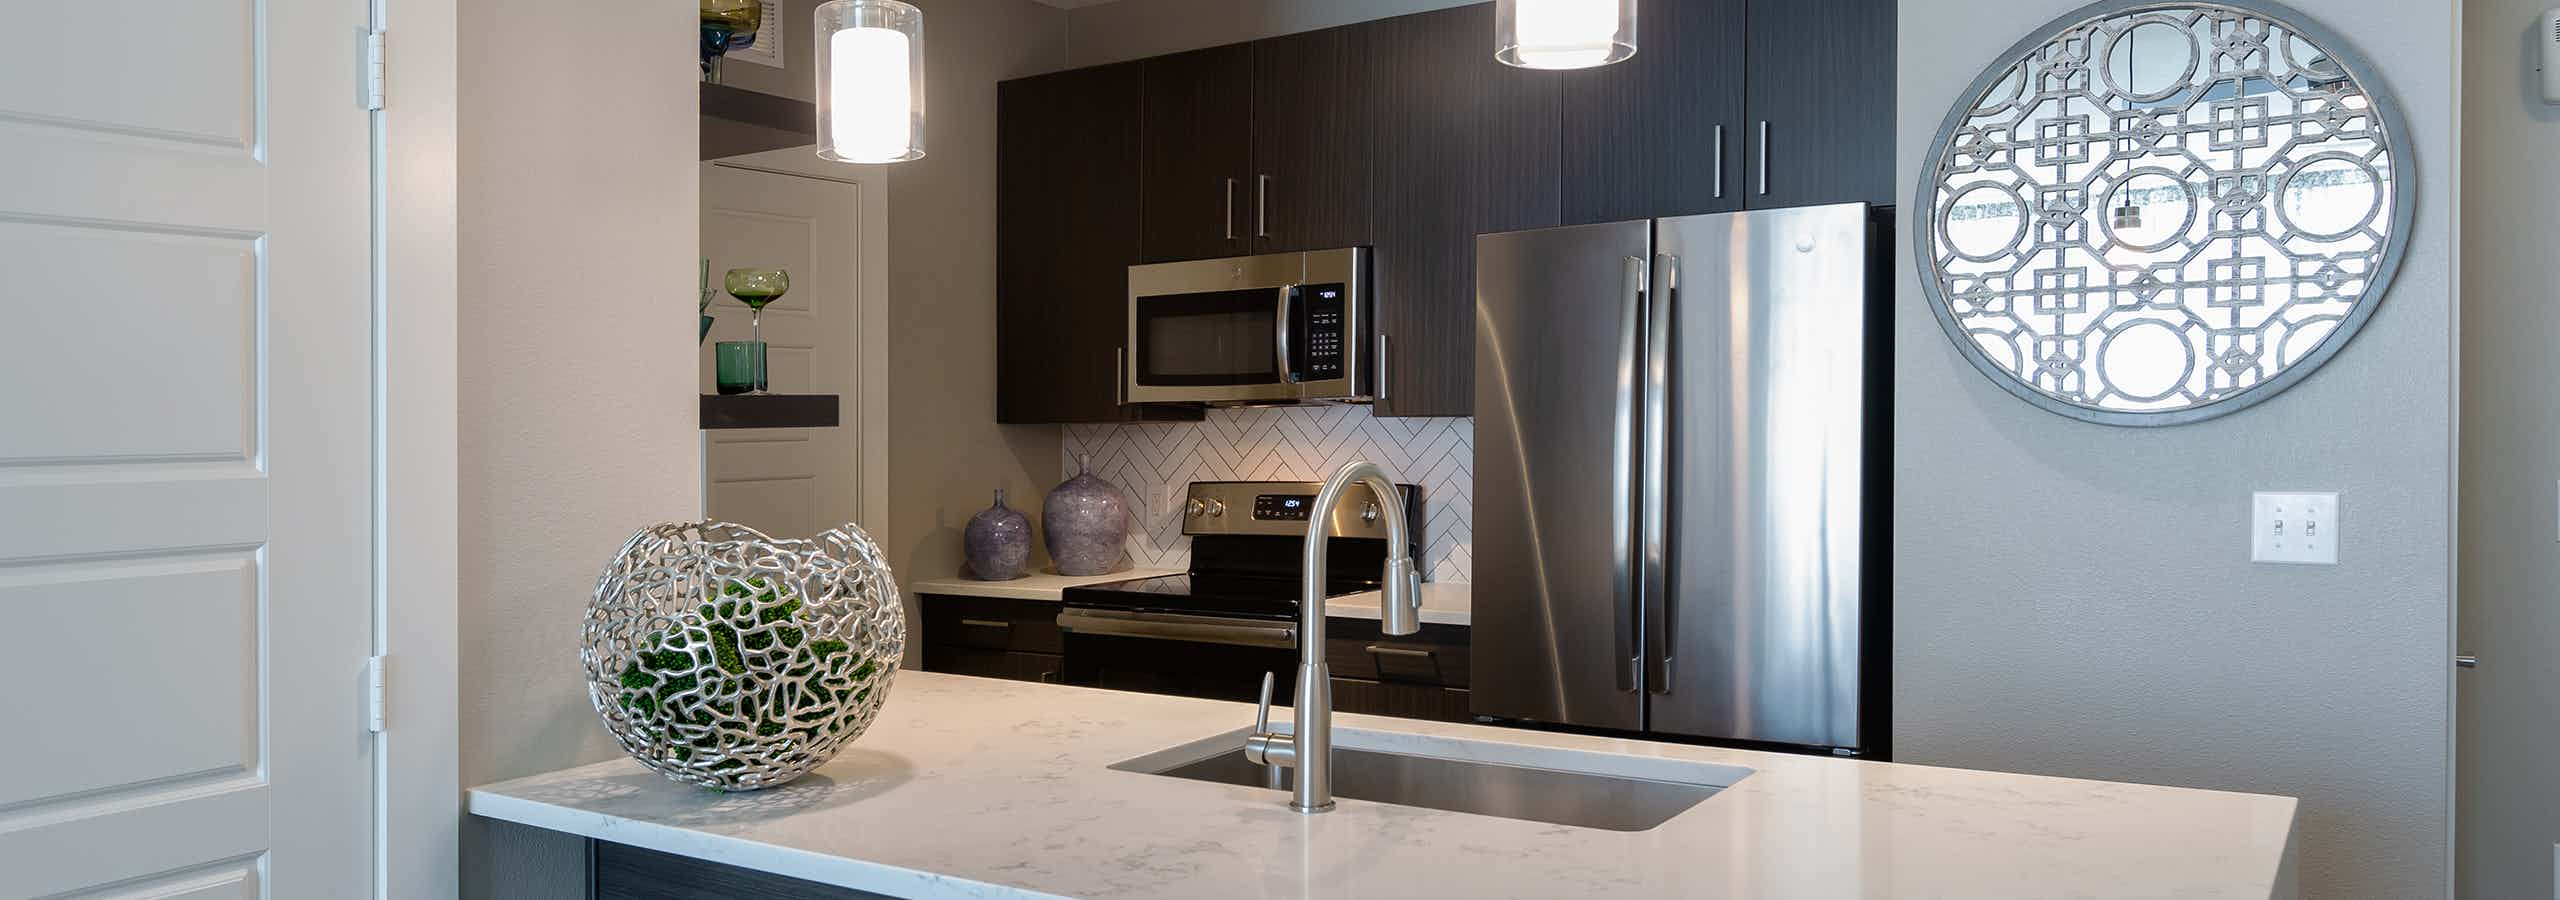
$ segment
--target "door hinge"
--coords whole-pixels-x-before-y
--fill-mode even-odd
[[[384,732],[386,715],[385,656],[375,655],[368,658],[367,680],[368,686],[368,731],[378,734]]]
[[[364,108],[368,110],[380,110],[385,108],[385,33],[377,30],[364,32]]]

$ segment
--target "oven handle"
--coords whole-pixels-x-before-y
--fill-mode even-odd
[[[1292,350],[1290,336],[1296,296],[1303,284],[1294,282],[1278,287],[1278,301],[1275,308],[1275,340],[1276,368],[1283,383],[1298,383],[1301,379],[1292,364]]]
[[[1056,623],[1064,630],[1084,634],[1274,648],[1294,648],[1297,644],[1297,630],[1293,627],[1242,620],[1172,614],[1132,613],[1108,610],[1071,609],[1058,613]]]

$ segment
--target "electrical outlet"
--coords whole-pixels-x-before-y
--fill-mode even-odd
[[[2341,533],[2337,493],[2331,492],[2301,493],[2257,492],[2253,496],[2251,558],[2253,562],[2306,565],[2335,565]]]

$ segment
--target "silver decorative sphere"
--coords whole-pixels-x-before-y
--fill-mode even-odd
[[[720,790],[750,790],[783,784],[824,763],[864,732],[885,700],[903,651],[906,624],[894,580],[880,547],[851,523],[804,541],[771,538],[747,526],[718,522],[656,524],[635,534],[605,570],[585,616],[583,658],[592,705],[621,747],[644,765],[672,779]]]

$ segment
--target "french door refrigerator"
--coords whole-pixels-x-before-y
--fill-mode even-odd
[[[1890,320],[1884,261],[1889,213],[1860,203],[1621,222],[1482,235],[1476,244],[1476,439],[1471,702],[1475,715],[1533,723],[1886,757],[1888,402]]]

